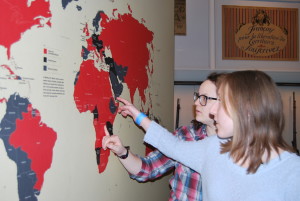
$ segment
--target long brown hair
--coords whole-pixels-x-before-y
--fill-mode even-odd
[[[279,148],[293,153],[293,148],[285,142],[282,136],[284,125],[283,106],[281,96],[279,91],[272,79],[265,73],[260,71],[237,71],[223,76],[217,84],[220,94],[221,101],[226,112],[229,114],[233,121],[234,127],[232,139],[222,145],[221,153],[229,152],[234,161],[238,162],[242,160],[242,164],[247,160],[249,164],[247,171],[249,173],[255,173],[262,162],[262,157],[264,153],[267,153],[267,161],[269,161],[272,149],[279,153]]]

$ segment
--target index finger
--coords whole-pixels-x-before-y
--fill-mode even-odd
[[[125,105],[132,105],[132,103],[128,101],[127,100],[120,97],[117,97],[117,100],[121,102]]]
[[[107,129],[106,124],[104,127],[105,135],[109,137],[110,135]]]

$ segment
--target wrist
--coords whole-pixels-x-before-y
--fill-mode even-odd
[[[123,146],[121,151],[119,152],[117,153],[119,154],[116,154],[118,157],[122,155],[125,155],[127,152],[126,146]]]
[[[137,116],[135,120],[136,124],[140,126],[141,126],[142,121],[147,117],[143,112],[140,112]]]
[[[118,157],[122,159],[126,159],[128,156],[129,155],[129,151],[130,147],[128,146],[123,147],[126,149],[126,152],[120,155],[117,155]]]

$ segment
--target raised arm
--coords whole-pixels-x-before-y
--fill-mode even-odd
[[[118,100],[124,104],[118,108],[118,112],[121,113],[123,117],[131,116],[136,123],[140,126],[146,131],[146,135],[144,139],[145,141],[158,149],[167,156],[176,160],[182,163],[198,172],[200,172],[204,158],[198,155],[197,153],[202,153],[206,152],[205,146],[198,145],[206,140],[194,142],[185,142],[177,138],[164,128],[158,124],[150,120],[148,117],[144,116],[140,117],[141,113],[133,104],[128,101],[124,99],[119,97]]]

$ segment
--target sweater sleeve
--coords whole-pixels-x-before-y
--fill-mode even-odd
[[[144,138],[144,141],[159,149],[162,153],[169,157],[174,159],[200,173],[202,169],[205,158],[206,147],[207,143],[205,143],[206,139],[199,141],[189,141],[189,142],[181,140],[155,122],[151,122],[149,127]]]

